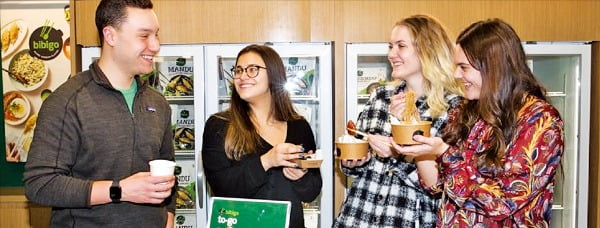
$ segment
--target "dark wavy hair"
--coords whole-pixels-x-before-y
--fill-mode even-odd
[[[524,106],[526,96],[534,96],[547,101],[545,89],[535,77],[526,63],[526,56],[520,39],[513,28],[501,19],[489,19],[476,22],[472,24],[459,34],[456,42],[465,53],[470,65],[481,73],[482,85],[479,100],[465,101],[453,116],[446,129],[443,140],[451,145],[459,145],[459,142],[466,139],[472,126],[479,118],[492,127],[490,146],[480,155],[485,157],[485,162],[489,165],[499,165],[508,144],[512,136],[518,116],[518,111]]]
[[[106,26],[112,26],[118,28],[125,20],[127,16],[125,8],[129,7],[143,9],[153,9],[153,3],[149,0],[102,0],[99,4],[96,10],[95,18],[95,22],[100,41],[100,45],[103,46],[104,37],[102,31]]]
[[[225,139],[225,151],[228,159],[239,160],[246,155],[255,153],[258,145],[260,145],[260,136],[251,119],[252,111],[248,103],[240,97],[234,86],[231,97],[231,101],[229,109],[220,116],[230,121]],[[281,58],[276,51],[269,47],[264,45],[249,45],[240,51],[237,56],[236,62],[243,55],[247,53],[255,53],[259,55],[265,63],[268,77],[268,85],[272,102],[270,110],[269,118],[279,121],[288,121],[301,119],[304,118],[296,112],[292,104],[289,93],[285,88],[287,80],[286,71]]]

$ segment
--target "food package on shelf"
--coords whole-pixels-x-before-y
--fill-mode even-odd
[[[192,159],[182,159],[176,161],[177,165],[175,171],[178,183],[177,189],[176,208],[179,209],[195,209],[195,192],[196,178],[195,161]]]
[[[172,127],[174,134],[173,133],[175,150],[193,150],[195,147],[195,141],[194,118],[194,105],[171,104],[172,114]]]
[[[161,91],[164,96],[194,96],[193,81],[193,77],[194,73],[193,62],[192,58],[176,57],[164,57],[164,61],[156,63],[156,74],[159,80],[158,90]]]

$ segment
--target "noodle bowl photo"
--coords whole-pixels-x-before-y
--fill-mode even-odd
[[[9,76],[13,85],[14,85],[16,89],[23,91],[31,91],[36,89],[40,87],[45,81],[47,77],[48,73],[48,69],[45,63],[41,60],[30,55],[28,48],[17,53],[11,60],[9,66],[9,70],[11,73]]]

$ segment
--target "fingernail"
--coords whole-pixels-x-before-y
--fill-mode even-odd
[[[297,164],[294,165],[295,168],[299,168],[299,165]]]
[[[305,148],[302,146],[299,148],[300,152],[305,152]]]
[[[304,158],[304,155],[303,154],[299,154],[298,156],[300,159]]]

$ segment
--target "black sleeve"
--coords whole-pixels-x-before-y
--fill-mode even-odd
[[[255,194],[267,181],[266,173],[261,163],[259,155],[252,155],[244,158],[240,161],[234,161],[227,158],[224,149],[224,140],[228,125],[226,121],[212,115],[206,122],[203,135],[202,154],[202,158],[205,174],[208,182],[213,192],[216,196],[233,197],[249,198]]]
[[[311,202],[318,196],[321,191],[322,185],[322,178],[320,173],[320,169],[316,168],[311,168],[302,178],[298,180],[293,182],[294,190],[298,196],[301,201],[306,202]],[[304,146],[307,151],[311,150],[314,152],[316,151],[316,147],[315,138],[310,126],[309,123],[304,120],[297,122],[299,126],[294,126],[293,130],[294,129],[300,129],[297,131],[289,131],[292,132],[296,132],[299,134],[297,139]]]

